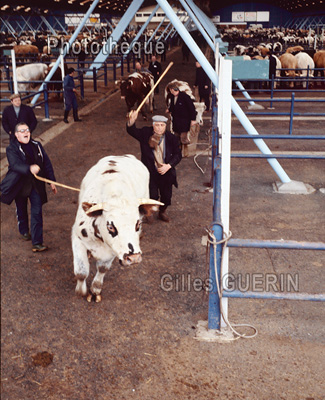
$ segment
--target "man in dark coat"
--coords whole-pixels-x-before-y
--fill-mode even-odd
[[[71,109],[72,108],[73,109],[73,113],[74,121],[77,122],[81,122],[81,119],[79,119],[78,114],[78,106],[76,96],[76,92],[74,80],[73,76],[74,76],[75,69],[73,68],[69,68],[63,82],[64,94],[65,107],[64,118],[64,122],[68,124],[68,116]]]
[[[148,68],[154,77],[154,83],[156,83],[160,76],[162,71],[162,68],[160,62],[158,62],[155,55],[152,55],[150,63]],[[159,85],[157,85],[157,87],[155,89],[155,93],[158,94],[159,94]]]
[[[28,240],[32,239],[33,248],[33,252],[37,252],[47,250],[47,246],[43,246],[43,230],[42,205],[47,202],[47,196],[45,187],[45,183],[35,178],[33,175],[37,175],[55,181],[54,171],[50,160],[42,146],[39,142],[30,139],[30,132],[27,124],[22,122],[17,124],[15,131],[15,138],[6,149],[6,152],[9,165],[8,171],[4,179],[0,184],[1,194],[0,198],[1,202],[9,205],[15,199],[18,224],[18,228],[23,240]],[[29,231],[27,203],[29,197],[31,205],[31,235]],[[57,190],[55,185],[51,182],[51,189],[55,195]]]
[[[206,106],[206,111],[209,111],[210,107],[210,97],[211,85],[209,77],[207,75],[202,67],[199,62],[196,62],[196,78],[195,83],[193,88],[198,87],[199,96],[199,100],[200,102],[204,101]]]
[[[184,92],[180,91],[177,85],[170,88],[170,94],[168,95],[168,99],[169,105],[167,111],[171,113],[172,117],[173,131],[180,139],[181,144],[189,144],[190,142],[188,134],[192,125],[196,124],[196,112],[194,104],[192,99]]]
[[[129,115],[129,119],[127,123],[127,132],[133,137],[140,142],[141,152],[141,160],[148,169],[150,174],[149,189],[151,198],[155,200],[159,199],[165,205],[160,207],[158,218],[165,222],[169,222],[169,218],[166,213],[167,207],[171,204],[172,192],[172,186],[178,187],[175,166],[180,162],[182,157],[177,137],[170,132],[166,130],[166,124],[168,120],[166,117],[159,115],[153,117],[153,127],[148,127],[138,128],[134,125],[138,115],[137,111],[131,111]]]
[[[2,118],[2,125],[4,130],[9,134],[10,138],[10,142],[15,139],[15,126],[20,122],[25,122],[30,128],[30,134],[34,131],[37,125],[37,120],[34,113],[33,109],[30,107],[21,103],[21,97],[19,93],[10,95],[11,105],[6,107],[3,111]]]

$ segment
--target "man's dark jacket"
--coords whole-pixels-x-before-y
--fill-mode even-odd
[[[23,122],[27,124],[29,128],[31,133],[33,132],[37,125],[37,120],[34,113],[33,109],[27,105],[21,104],[19,113],[17,118],[17,116],[13,105],[7,106],[4,110],[2,116],[2,125],[5,131],[9,134],[14,134],[15,130],[15,126],[20,122]]]
[[[184,92],[179,92],[177,100],[175,105],[174,102],[174,96],[171,94],[169,95],[171,100],[170,102],[169,109],[172,115],[173,121],[173,130],[178,133],[187,132],[190,130],[191,122],[196,120],[196,112],[194,104],[192,99]]]
[[[148,168],[150,175],[151,179],[155,177],[158,173],[156,168],[153,150],[149,145],[149,138],[154,134],[153,127],[136,128],[135,124],[126,127],[129,134],[140,142],[141,154],[141,160],[144,165]],[[177,188],[177,183],[175,166],[180,162],[182,157],[180,148],[178,138],[170,132],[166,130],[165,135],[165,151],[164,164],[170,164],[172,168],[168,171],[173,175],[173,183]]]
[[[42,204],[47,203],[47,196],[44,182],[36,179],[30,172],[30,166],[27,160],[27,158],[18,140],[16,139],[7,147],[6,152],[9,165],[7,174],[0,185],[1,193],[0,199],[2,203],[9,204],[13,201],[26,184],[29,180],[33,186],[41,197]],[[41,168],[37,175],[54,181],[56,180],[51,162],[48,156],[40,143],[31,139],[30,142],[32,145],[34,155],[35,163]]]

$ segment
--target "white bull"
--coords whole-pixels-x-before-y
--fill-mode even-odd
[[[16,74],[18,85],[18,91],[27,91],[31,88],[36,86],[41,83],[26,83],[29,81],[44,81],[45,78],[48,72],[48,65],[41,63],[33,63],[31,64],[27,64],[23,66],[16,68]],[[23,82],[28,81],[25,83]]]
[[[87,300],[91,301],[92,295],[96,295],[96,302],[101,301],[101,292],[106,271],[110,268],[115,257],[119,258],[120,264],[127,266],[142,261],[139,240],[140,236],[142,215],[150,215],[161,203],[149,199],[149,173],[146,167],[132,155],[110,156],[102,158],[88,171],[81,184],[78,209],[75,222],[72,228],[72,245],[74,265],[74,273],[77,279],[76,293],[83,296],[87,296],[87,289],[86,280],[89,274],[89,268],[88,253],[96,259],[97,272],[92,282]]]

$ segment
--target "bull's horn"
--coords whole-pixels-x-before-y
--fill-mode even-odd
[[[138,199],[139,205],[149,204],[154,205],[159,205],[163,206],[165,204],[156,200],[143,198],[139,198],[141,199]]]
[[[105,206],[105,203],[99,203],[89,208],[86,212],[87,215],[91,214],[93,212],[101,210],[104,210]]]

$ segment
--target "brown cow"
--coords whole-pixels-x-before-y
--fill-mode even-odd
[[[26,58],[29,56],[37,56],[39,52],[38,47],[33,45],[17,45],[13,47],[16,57],[21,57]]]
[[[287,48],[286,53],[289,53],[294,55],[302,51],[304,51],[304,48],[301,46],[295,46]]]
[[[320,50],[315,53],[313,59],[315,64],[315,68],[318,69],[323,69],[319,71],[315,71],[315,77],[318,77],[318,73],[320,73],[320,76],[324,78],[325,74],[325,50]],[[325,83],[324,79],[323,80],[321,83],[323,86]]]
[[[296,71],[295,71],[298,65],[298,61],[296,57],[293,55],[289,53],[285,53],[279,57],[281,64],[282,69],[289,69],[286,71],[284,71],[284,75],[293,79],[296,75]],[[291,81],[289,86],[292,88],[294,87],[294,83],[295,82]]]
[[[152,73],[142,72],[135,72],[128,76],[128,78],[115,82],[120,84],[121,95],[121,99],[125,99],[127,106],[129,112],[136,102],[139,105],[149,92],[154,85],[154,79]],[[154,94],[153,91],[146,102],[149,106],[150,112],[153,112],[153,98]],[[148,120],[143,106],[141,112],[144,120]]]

